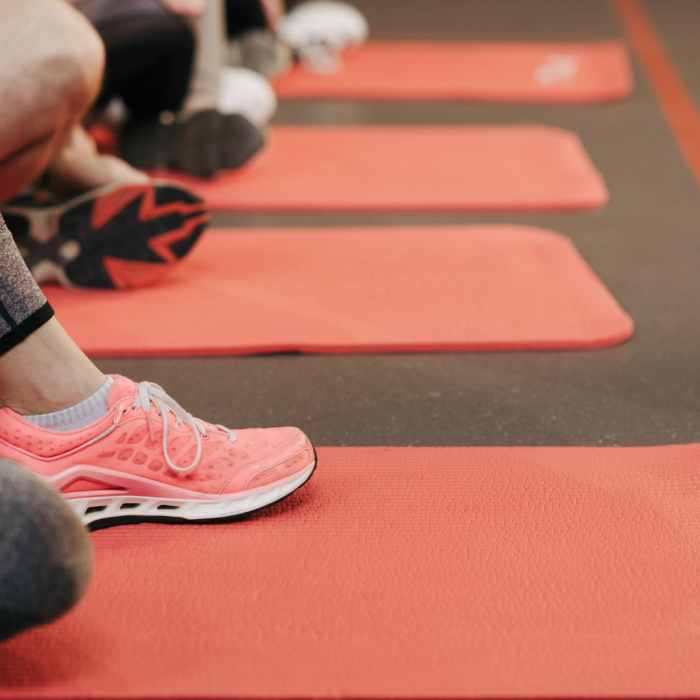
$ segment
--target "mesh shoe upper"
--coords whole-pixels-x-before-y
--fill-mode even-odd
[[[183,411],[155,385],[135,384],[129,379],[115,375],[115,382],[108,397],[109,412],[100,420],[84,428],[68,432],[56,432],[38,427],[7,407],[0,410],[0,456],[16,460],[51,482],[69,498],[79,497],[87,491],[124,487],[117,474],[135,477],[135,483],[148,482],[149,495],[158,492],[158,485],[191,491],[193,496],[209,497],[262,487],[293,475],[309,466],[314,460],[313,449],[305,435],[298,428],[248,429],[235,432],[194,419]],[[71,480],[70,471],[81,466],[79,476]],[[159,394],[167,397],[175,408],[158,400]],[[150,397],[145,403],[139,400],[139,392]]]

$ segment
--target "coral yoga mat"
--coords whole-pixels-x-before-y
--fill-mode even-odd
[[[372,42],[344,55],[342,68],[331,74],[316,74],[301,66],[275,81],[274,86],[280,98],[372,99],[383,100],[472,100],[506,102],[586,103],[623,99],[632,93],[634,81],[627,51],[623,43],[616,41],[590,43],[420,42]]]
[[[600,207],[609,200],[604,180],[592,163],[576,134],[550,126],[275,126],[266,148],[250,163],[239,170],[226,172],[209,181],[166,172],[157,173],[184,183],[203,197],[211,208],[220,210],[281,211],[368,211],[573,210]]]
[[[96,576],[84,602],[58,623],[29,632],[0,647],[0,698],[62,700],[374,698],[694,698],[700,696],[700,445],[633,448],[320,448],[316,476],[291,498],[241,522],[215,525],[127,525],[94,533]]]
[[[84,351],[93,356],[208,355],[291,351],[326,353],[593,348],[618,344],[631,336],[634,325],[566,238],[544,230],[515,225],[487,226],[216,230],[209,232],[187,260],[158,286],[130,291],[90,291],[45,287],[45,292],[65,328]]]

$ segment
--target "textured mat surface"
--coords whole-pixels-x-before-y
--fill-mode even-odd
[[[357,127],[331,126],[276,126],[267,149],[250,164],[237,171],[225,173],[207,182],[170,173],[158,173],[183,182],[207,200],[209,207],[222,210],[305,211],[536,210],[570,210],[600,207],[607,202],[608,192],[601,176],[593,165],[576,134],[561,129],[539,126],[373,126]]]
[[[627,97],[633,89],[633,77],[626,49],[620,41],[599,43],[515,43],[419,42],[371,42],[344,57],[344,64],[338,73],[329,75],[315,74],[300,67],[275,81],[274,86],[280,98],[382,99],[425,100],[481,100],[485,101],[579,103],[607,101]]]
[[[211,230],[188,259],[158,286],[132,291],[84,291],[47,287],[45,291],[63,325],[84,351],[92,355],[171,355],[232,354],[290,351],[313,352],[371,352],[587,348],[613,345],[631,337],[633,324],[567,238],[541,229],[510,225],[485,226]]]
[[[321,448],[316,476],[290,499],[242,522],[209,526],[131,525],[95,533],[96,579],[83,604],[58,623],[27,634],[0,647],[0,698],[484,698],[583,697],[616,698],[697,697],[700,692],[700,479],[700,445],[643,448]]]

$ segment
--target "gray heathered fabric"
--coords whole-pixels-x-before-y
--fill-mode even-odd
[[[19,464],[0,458],[0,640],[5,639],[29,627],[52,621],[72,607],[86,591],[92,572],[93,561],[91,544],[85,528],[61,496]]]
[[[4,316],[9,315],[14,325],[18,325],[38,310],[46,303],[46,299],[40,290],[26,266],[19,252],[11,234],[0,215],[0,303],[3,307],[0,311],[0,338],[10,331],[10,324]]]

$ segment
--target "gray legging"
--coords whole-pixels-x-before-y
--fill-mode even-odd
[[[28,270],[1,215],[0,217],[0,354],[5,353],[19,343],[53,316],[53,311]]]
[[[81,523],[59,494],[41,482],[30,472],[16,463],[0,458],[0,641],[31,626],[51,621],[71,607],[82,595],[87,587],[92,567],[92,556],[89,538]],[[53,316],[53,312],[25,265],[4,222],[0,216],[0,354],[7,352]]]
[[[59,494],[39,480],[22,466],[8,460],[0,459],[0,641],[30,627],[52,621],[72,607],[82,596],[88,585],[92,569],[92,552],[88,535],[82,524]]]

